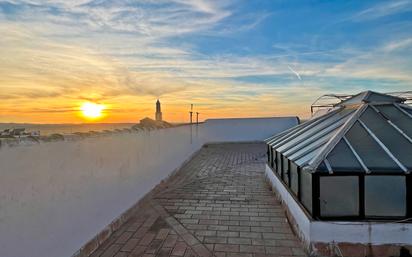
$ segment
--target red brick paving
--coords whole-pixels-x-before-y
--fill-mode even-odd
[[[306,256],[288,224],[281,206],[275,199],[265,182],[264,175],[265,145],[257,143],[247,144],[212,144],[205,147],[166,182],[155,188],[148,199],[142,204],[142,208],[135,215],[96,250],[92,256],[107,257],[115,257],[154,256],[161,257],[178,256],[187,257],[192,256],[241,257]]]

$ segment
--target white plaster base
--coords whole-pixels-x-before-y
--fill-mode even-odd
[[[412,246],[412,223],[382,222],[355,222],[357,221],[346,222],[332,221],[334,222],[322,221],[316,221],[307,216],[300,206],[292,196],[288,190],[267,164],[266,166],[266,176],[286,208],[289,217],[299,238],[303,241],[307,249],[312,251],[316,251],[315,244],[337,244],[341,243],[350,244],[358,244],[367,245],[368,247],[382,245],[408,246]]]

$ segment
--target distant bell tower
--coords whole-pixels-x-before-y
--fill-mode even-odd
[[[161,104],[159,100],[157,100],[156,105],[156,110],[155,117],[156,121],[162,121],[162,119]]]

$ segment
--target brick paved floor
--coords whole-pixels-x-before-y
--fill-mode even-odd
[[[266,183],[264,178],[265,144],[253,143],[247,144],[212,144],[205,147],[166,182],[154,189],[150,197],[143,203],[143,207],[125,224],[108,239],[92,256],[108,257],[147,256],[217,256],[261,257],[278,256],[305,256],[300,244],[292,232],[280,205],[276,200]]]

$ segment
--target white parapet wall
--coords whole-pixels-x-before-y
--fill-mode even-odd
[[[280,132],[297,124],[297,117],[283,118],[209,120],[202,124],[147,131],[115,133],[109,135],[88,137],[82,139],[9,146],[3,145],[0,149],[0,256],[5,257],[69,257],[115,219],[138,201],[163,179],[169,175],[204,144],[208,142],[233,142],[262,140],[276,132]]]
[[[293,217],[294,221],[294,228],[297,233],[299,238],[305,243],[307,248],[310,248],[311,236],[311,221],[308,216],[307,216],[299,205],[294,199],[293,197],[286,188],[278,177],[274,174],[272,169],[266,164],[265,174],[270,183],[277,195],[280,199],[285,205],[288,209],[288,213]]]
[[[293,220],[291,221],[296,233],[305,244],[308,250],[313,251],[313,254],[317,254],[317,247],[330,245],[333,247],[339,247],[339,244],[344,244],[346,248],[353,252],[354,246],[357,249],[362,249],[361,244],[368,250],[359,253],[363,256],[387,256],[388,251],[398,251],[398,248],[388,249],[389,247],[398,246],[407,246],[409,249],[412,245],[412,223],[382,222],[364,222],[350,221],[346,222],[334,221],[319,221],[311,219],[302,209],[295,199],[269,166],[266,164],[266,176],[269,181],[286,208],[288,213]],[[374,246],[382,246],[377,250],[372,248]],[[383,255],[379,254],[383,252]]]

